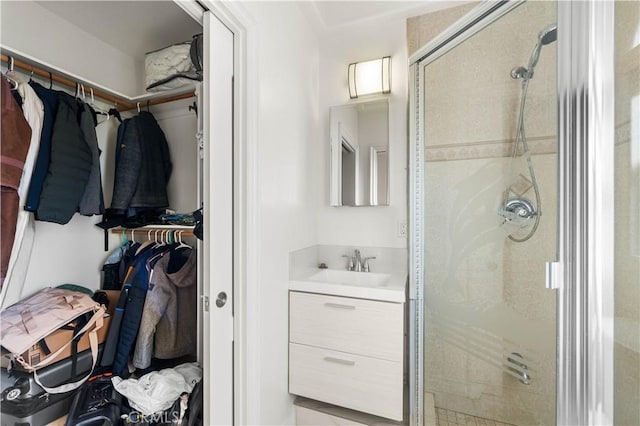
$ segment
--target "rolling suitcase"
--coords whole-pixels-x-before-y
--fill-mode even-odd
[[[0,372],[0,384],[2,391],[0,395],[0,417],[2,426],[43,426],[67,414],[71,405],[75,391],[58,394],[48,394],[35,382],[33,374],[13,369],[10,374],[7,369],[2,368]],[[87,350],[78,354],[75,363],[76,376],[71,374],[74,368],[73,356],[41,369],[38,373],[41,381],[46,386],[57,386],[71,381],[89,372],[92,367],[92,357],[91,350]],[[102,350],[101,344],[99,355]]]

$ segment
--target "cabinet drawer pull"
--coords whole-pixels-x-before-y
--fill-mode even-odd
[[[341,304],[335,303],[331,303],[327,302],[326,304],[325,302],[325,306],[334,308],[351,310],[355,310],[356,308],[355,306],[351,305]]]
[[[355,361],[338,358],[329,356],[325,356],[324,359],[325,361],[346,365],[352,366],[355,365]]]

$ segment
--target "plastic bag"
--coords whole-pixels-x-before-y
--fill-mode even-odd
[[[117,391],[128,399],[130,406],[144,416],[150,416],[155,413],[161,412],[170,408],[183,392],[190,393],[202,377],[202,368],[196,363],[186,363],[171,369],[165,369],[147,374],[138,379],[123,379],[119,377],[113,377],[112,382]]]

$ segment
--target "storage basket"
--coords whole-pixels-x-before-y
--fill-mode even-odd
[[[202,80],[202,66],[201,62],[202,54],[202,35],[195,35],[192,40],[179,43],[145,54],[145,82],[146,90],[154,92],[169,90]]]

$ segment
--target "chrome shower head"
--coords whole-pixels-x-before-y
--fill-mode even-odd
[[[529,63],[527,67],[528,71],[528,77],[529,79],[533,77],[534,68],[539,60],[539,56],[543,46],[551,43],[557,40],[557,24],[551,24],[544,29],[539,33],[538,40],[531,55]]]
[[[523,79],[523,84],[532,78],[534,69],[539,59],[539,56],[543,46],[547,45],[556,41],[557,39],[557,24],[554,23],[548,26],[541,31],[538,36],[538,40],[533,50],[528,64],[526,68],[521,66],[513,68],[511,71],[512,78],[517,79]]]
[[[557,24],[554,23],[550,25],[543,30],[539,34],[539,43],[542,45],[546,45],[551,43],[557,40]]]

